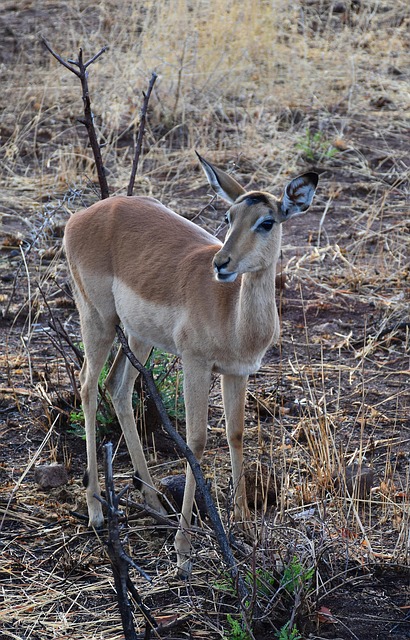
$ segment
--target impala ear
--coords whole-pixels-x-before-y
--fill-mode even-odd
[[[231,204],[235,202],[239,196],[245,194],[245,189],[233,178],[225,172],[213,166],[203,158],[196,152],[195,152],[199,160],[209,182],[214,191],[226,201]]]
[[[280,209],[282,216],[282,221],[287,220],[293,216],[306,212],[312,202],[315,193],[319,178],[318,173],[310,172],[297,177],[287,184],[284,194],[280,203]]]

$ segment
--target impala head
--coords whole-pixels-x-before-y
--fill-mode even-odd
[[[213,265],[216,279],[222,282],[233,282],[239,274],[261,271],[276,263],[279,255],[281,240],[281,224],[292,217],[307,211],[312,201],[318,181],[318,174],[310,172],[297,177],[288,183],[281,199],[262,191],[247,192],[236,180],[222,170],[216,168],[197,154],[209,182],[215,192],[231,205],[226,214],[229,229],[223,246],[214,257]]]

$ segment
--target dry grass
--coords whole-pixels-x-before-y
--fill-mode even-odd
[[[254,628],[254,638],[270,638],[289,620],[310,637],[371,637],[384,638],[396,626],[403,635],[408,575],[400,572],[409,562],[410,489],[409,360],[409,97],[408,88],[410,11],[406,0],[350,3],[313,0],[293,3],[257,0],[231,3],[177,0],[123,4],[115,0],[36,3],[26,0],[17,9],[7,0],[0,10],[8,29],[0,53],[4,81],[0,98],[2,251],[1,264],[4,350],[1,355],[0,418],[4,453],[1,458],[2,584],[4,602],[0,616],[4,638],[54,639],[122,638],[111,573],[102,542],[86,532],[69,513],[85,506],[80,484],[83,442],[66,431],[74,399],[70,381],[78,365],[68,346],[58,342],[47,324],[51,314],[61,320],[74,342],[79,337],[78,321],[65,290],[66,270],[60,253],[62,227],[69,213],[98,198],[92,159],[83,129],[76,121],[82,107],[77,81],[43,50],[37,35],[41,33],[63,57],[75,57],[80,45],[88,59],[107,43],[111,48],[89,71],[92,102],[112,193],[126,191],[142,93],[153,70],[160,74],[151,100],[149,124],[136,192],[154,195],[187,216],[217,233],[223,206],[209,202],[193,153],[195,147],[223,167],[232,167],[244,184],[279,190],[288,176],[313,166],[322,174],[318,200],[313,212],[286,230],[281,268],[287,283],[278,296],[283,328],[280,347],[270,352],[259,374],[251,380],[247,412],[246,457],[259,502],[255,512],[256,545],[241,544],[235,551],[264,623]],[[179,614],[182,622],[165,637],[235,638],[225,614],[238,615],[238,602],[224,574],[212,534],[205,522],[195,535],[195,569],[191,582],[181,583],[174,577],[173,533],[136,516],[131,504],[126,539],[129,553],[153,578],[152,585],[132,576],[157,617]],[[219,386],[215,382],[210,407],[210,444],[203,463],[225,522],[229,528],[229,469]],[[73,469],[69,486],[46,493],[33,486],[32,464],[60,460]],[[375,471],[370,492],[349,487],[347,467],[353,464]],[[280,578],[296,558],[305,577],[313,567],[315,576],[288,593]],[[151,458],[156,478],[183,470],[182,462],[161,452],[157,435],[158,455]],[[359,609],[368,585],[392,593],[389,602],[379,594],[367,627]],[[128,483],[131,469],[120,442],[116,466],[118,486]],[[329,605],[338,623],[325,625],[317,610]],[[380,571],[397,571],[397,584],[380,583]]]

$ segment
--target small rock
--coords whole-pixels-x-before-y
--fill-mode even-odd
[[[339,331],[340,331],[340,325],[336,322],[330,322],[332,321],[328,322],[317,324],[313,326],[312,331],[316,334],[321,334],[332,335]]]
[[[181,511],[185,487],[186,479],[185,475],[179,474],[181,475],[171,475],[164,478],[159,482],[163,488],[165,495],[175,504],[177,511]],[[195,503],[201,517],[202,519],[207,515],[207,511],[204,498],[201,492],[196,487],[195,498]],[[194,504],[194,513],[196,512]]]
[[[35,482],[43,489],[53,488],[61,486],[68,482],[68,476],[66,468],[62,465],[58,464],[52,464],[50,465],[40,465],[36,467],[35,466],[34,475]]]

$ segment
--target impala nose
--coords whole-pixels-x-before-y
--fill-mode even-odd
[[[218,260],[216,255],[213,262],[216,279],[220,282],[233,282],[237,276],[237,272],[233,271],[228,271],[227,268],[231,261],[230,258],[224,260],[223,256]]]
[[[230,262],[230,257],[228,257],[228,259],[223,262],[220,262],[215,256],[214,263],[214,268],[216,273],[220,273],[221,271],[227,267]]]

